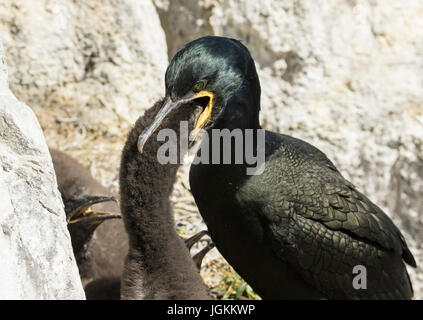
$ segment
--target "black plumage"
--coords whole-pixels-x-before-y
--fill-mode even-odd
[[[211,164],[214,152],[220,152],[220,158],[223,149],[209,148],[209,154],[197,156],[207,158],[210,164],[202,163],[191,165],[190,184],[196,202],[218,249],[229,262],[264,299],[410,299],[414,295],[404,262],[412,266],[416,266],[414,259],[398,229],[386,214],[344,178],[325,154],[306,142],[289,136],[265,131],[265,169],[261,175],[246,175],[246,168],[250,167],[244,157],[242,164]],[[221,37],[204,37],[187,44],[173,58],[166,72],[166,103],[151,124],[138,139],[140,152],[148,137],[167,115],[185,111],[185,120],[191,115],[191,110],[185,106],[188,102],[203,105],[204,110],[196,124],[196,129],[203,128],[210,134],[202,142],[211,144],[211,129],[239,129],[245,135],[247,129],[259,129],[260,85],[253,60],[247,48],[238,41]],[[367,289],[353,289],[353,268],[358,265],[364,266],[367,271]],[[256,152],[261,152],[256,139],[251,148]],[[232,142],[232,159],[234,159],[234,143]]]

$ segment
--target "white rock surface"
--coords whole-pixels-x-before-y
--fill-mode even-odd
[[[2,45],[0,39],[0,299],[84,299],[84,294],[76,265],[66,224],[61,197],[58,191],[54,170],[45,140],[37,119],[29,107],[17,100],[7,87],[7,74]]]
[[[110,126],[119,122],[120,118],[133,123],[140,112],[150,106],[152,101],[164,93],[162,80],[167,66],[166,43],[155,8],[150,1],[127,0],[123,1],[80,2],[56,0],[50,1],[3,1],[0,5],[0,29],[5,35],[4,40],[9,68],[11,89],[21,100],[44,108],[55,107],[59,104],[65,104],[69,113],[68,117],[82,116],[92,126]]]
[[[168,62],[166,41],[155,6],[148,0],[97,1],[81,2],[56,0],[48,1],[9,0],[0,2],[0,33],[4,35],[4,42],[10,77],[10,88],[19,99],[31,106],[39,119],[49,146],[66,151],[86,165],[90,165],[92,174],[106,187],[118,188],[118,166],[125,135],[138,116],[164,94],[164,75]]]

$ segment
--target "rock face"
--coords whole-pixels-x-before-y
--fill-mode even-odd
[[[5,35],[4,40],[11,77],[9,82],[12,91],[26,102],[30,101],[44,108],[52,108],[58,105],[66,105],[70,117],[82,116],[88,125],[108,127],[122,119],[133,122],[140,112],[148,107],[152,100],[164,93],[162,81],[167,64],[166,43],[155,8],[150,1],[140,1],[134,0],[81,3],[55,0],[44,3],[19,0],[17,1],[3,1],[0,5],[0,29]]]
[[[56,179],[51,160],[40,126],[35,116],[28,106],[18,101],[7,87],[7,73],[2,46],[0,42],[0,262],[0,299],[84,299],[84,294],[72,250],[61,198],[57,188]]]
[[[165,37],[157,12],[151,2],[134,0],[77,2],[56,0],[46,2],[18,0],[14,1],[0,1],[0,31],[4,36],[4,42],[10,77],[10,88],[18,98],[31,106],[41,123],[48,145],[68,152],[84,164],[93,163],[93,176],[96,168],[103,171],[95,178],[108,188],[111,183],[117,188],[117,170],[124,138],[130,127],[140,114],[164,93],[163,80],[168,61]],[[111,170],[109,163],[115,164]]]
[[[4,34],[12,91],[22,100],[34,108],[50,145],[69,152],[90,167],[94,176],[106,186],[117,186],[117,171],[122,144],[130,124],[163,93],[163,78],[168,59],[186,42],[207,34],[228,36],[239,39],[249,48],[256,62],[262,86],[262,123],[265,128],[299,137],[315,145],[329,156],[345,176],[389,214],[404,233],[420,268],[410,271],[417,298],[423,298],[423,113],[423,16],[423,2],[419,0],[397,1],[331,0],[327,1],[265,0],[134,0],[93,2],[89,4],[55,0],[44,3],[21,1],[3,1],[0,5],[0,31]],[[196,220],[196,208],[184,182],[175,188],[175,212],[190,226]]]

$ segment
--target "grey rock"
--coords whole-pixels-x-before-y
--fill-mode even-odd
[[[85,297],[74,258],[69,235],[66,225],[62,201],[57,188],[56,178],[46,143],[38,121],[30,108],[17,100],[7,87],[7,75],[2,44],[0,42],[0,299],[84,299]]]

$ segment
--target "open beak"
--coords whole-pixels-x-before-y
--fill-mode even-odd
[[[86,196],[80,200],[81,204],[68,214],[66,219],[68,224],[72,224],[80,222],[84,222],[86,223],[90,222],[94,224],[98,224],[108,219],[120,219],[122,215],[97,211],[92,209],[91,207],[96,204],[104,202],[112,201],[117,202],[116,198],[112,196]]]
[[[172,101],[170,97],[166,99],[162,107],[150,125],[146,128],[144,130],[138,139],[137,146],[139,152],[142,153],[144,145],[148,139],[155,131],[160,125],[166,116],[176,108],[181,105],[189,103],[196,99],[204,97],[209,97],[209,102],[200,115],[195,125],[195,127],[191,135],[195,138],[200,130],[205,126],[210,118],[213,106],[213,99],[214,95],[212,92],[203,90],[186,99],[181,99],[176,101]]]

